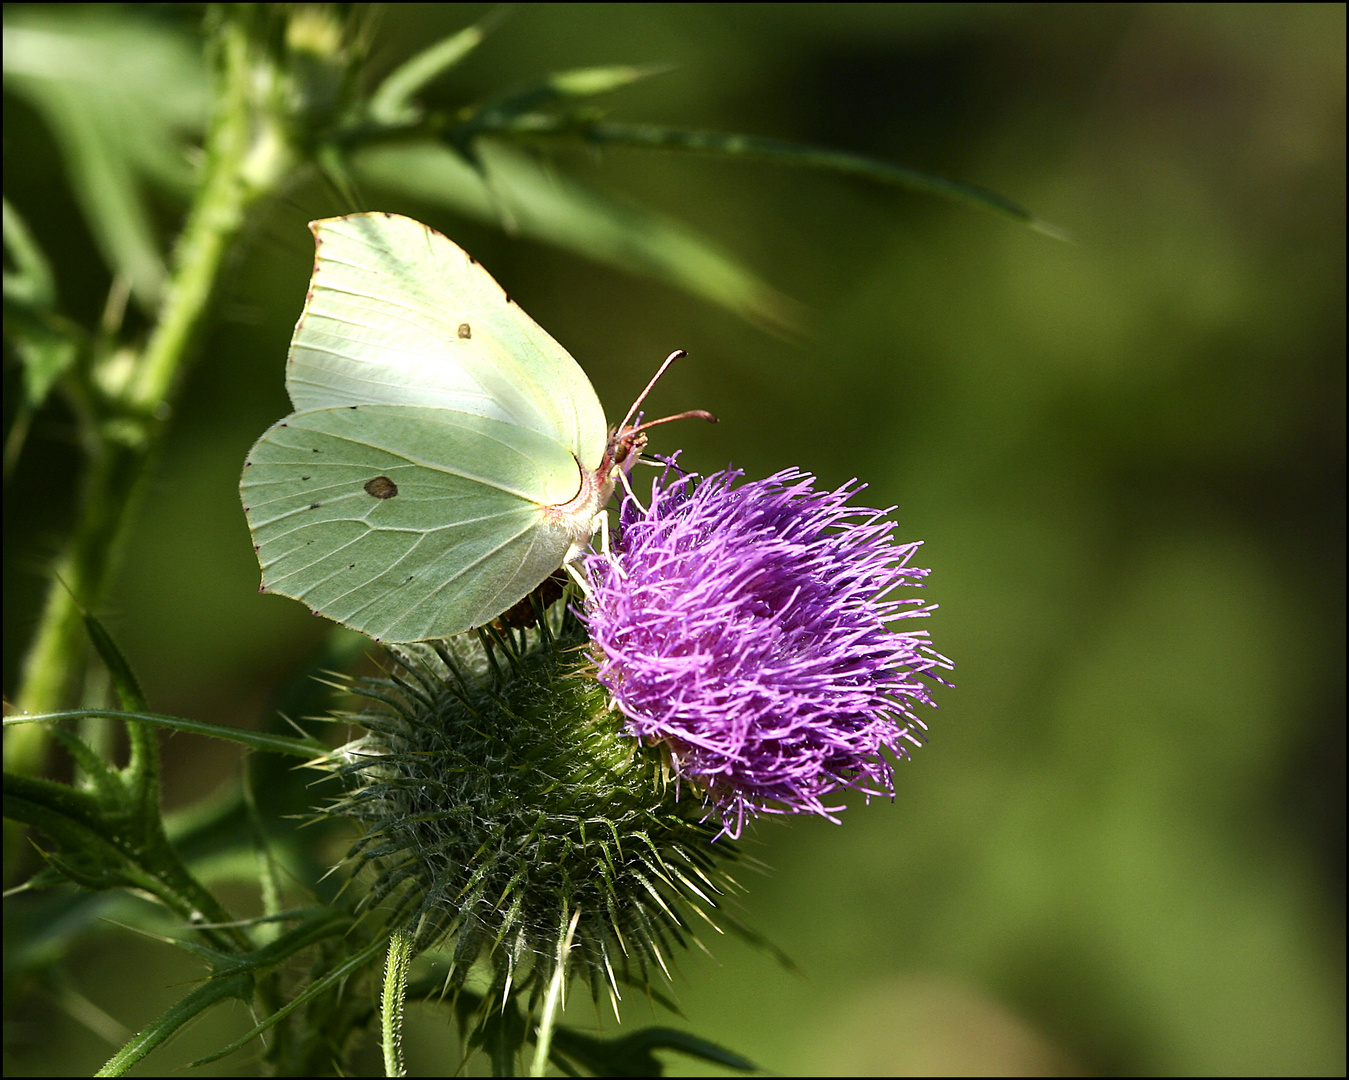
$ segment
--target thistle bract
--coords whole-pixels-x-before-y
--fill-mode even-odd
[[[893,767],[882,751],[905,758],[925,727],[913,707],[933,704],[923,678],[951,663],[928,647],[925,631],[898,632],[889,624],[930,614],[920,599],[892,596],[897,587],[918,585],[929,571],[907,565],[919,545],[894,543],[888,512],[848,504],[862,486],[853,481],[833,491],[817,491],[813,476],[793,469],[737,486],[743,473],[730,469],[704,478],[679,474],[673,463],[653,485],[649,509],[627,496],[612,550],[585,558],[593,590],[583,609],[598,657],[600,678],[642,742],[668,746],[679,775],[701,791],[726,834],[739,836],[747,814],[808,812],[831,817],[841,806],[828,800],[843,787],[874,794],[893,794]]]
[[[561,602],[533,630],[499,628],[430,645],[410,645],[389,649],[398,666],[388,679],[360,680],[352,687],[378,706],[346,715],[369,733],[335,752],[329,765],[348,780],[349,792],[328,811],[357,821],[365,830],[351,856],[374,872],[366,906],[378,906],[415,936],[417,950],[439,945],[449,951],[451,987],[461,984],[475,962],[488,963],[496,999],[526,989],[535,1001],[556,968],[571,918],[577,919],[568,971],[587,976],[596,995],[606,986],[617,1004],[621,983],[643,985],[666,967],[666,954],[693,938],[686,915],[711,918],[717,895],[735,887],[722,867],[737,854],[712,843],[717,831],[669,778],[666,756],[633,741],[610,706],[584,649],[586,635]]]

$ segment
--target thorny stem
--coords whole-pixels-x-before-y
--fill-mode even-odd
[[[103,598],[112,576],[120,546],[147,471],[161,442],[181,372],[205,320],[224,257],[241,228],[247,206],[277,184],[289,161],[276,142],[255,136],[254,68],[257,63],[243,20],[225,14],[215,32],[217,105],[206,140],[201,184],[177,244],[173,269],[156,321],[138,361],[136,374],[124,399],[105,414],[89,434],[90,463],[82,485],[78,524],[53,569],[53,578],[25,664],[15,704],[20,712],[48,712],[63,706],[84,652],[80,605],[94,606]],[[13,728],[6,739],[5,757],[8,768],[29,775],[39,770],[47,742],[45,725],[32,724]]]
[[[413,937],[401,929],[390,937],[386,962],[381,1007],[381,1034],[386,1077],[399,1077],[407,1075],[402,1046],[402,1028],[408,973],[412,958]]]

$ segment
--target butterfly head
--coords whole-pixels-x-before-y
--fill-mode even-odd
[[[657,425],[680,419],[699,418],[716,424],[718,417],[704,410],[691,410],[650,421],[643,422],[638,410],[655,384],[673,362],[687,355],[683,350],[676,350],[669,355],[630,408],[622,423],[611,431],[604,457],[598,475],[605,477],[611,491],[619,469],[627,474],[639,458],[648,441],[647,430]]]

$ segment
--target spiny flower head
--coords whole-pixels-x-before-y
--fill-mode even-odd
[[[346,779],[348,788],[327,813],[353,820],[364,830],[350,857],[372,871],[363,906],[379,906],[413,935],[418,950],[440,945],[450,960],[449,985],[458,988],[479,961],[490,971],[496,1001],[523,990],[535,1006],[562,956],[569,955],[568,972],[588,979],[596,996],[608,989],[616,1006],[623,983],[645,987],[662,978],[668,954],[696,939],[689,914],[712,923],[719,894],[735,888],[725,869],[738,855],[720,844],[698,801],[668,780],[668,761],[660,751],[634,744],[594,676],[582,630],[566,602],[558,602],[530,629],[503,625],[441,642],[388,648],[398,667],[386,678],[355,680],[350,687],[377,706],[339,715],[365,728],[366,735],[331,754],[326,766]]]
[[[929,571],[907,565],[920,544],[896,544],[887,512],[848,504],[863,486],[853,481],[833,491],[816,490],[814,477],[795,469],[736,486],[744,473],[732,468],[704,478],[679,474],[672,462],[652,486],[650,507],[625,497],[613,551],[585,556],[592,589],[583,611],[599,660],[599,675],[638,738],[667,746],[680,776],[702,792],[726,835],[739,836],[747,814],[808,812],[834,819],[830,796],[845,787],[873,794],[893,794],[892,765],[882,752],[907,759],[908,745],[922,745],[915,705],[934,705],[923,678],[951,663],[928,647],[926,631],[896,632],[890,623],[930,614],[920,599],[893,597],[896,587],[919,585]]]

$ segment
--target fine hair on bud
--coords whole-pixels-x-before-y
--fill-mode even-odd
[[[352,680],[348,688],[368,701],[369,707],[336,715],[363,728],[365,734],[332,753],[324,766],[343,777],[346,792],[325,812],[356,821],[363,833],[348,853],[367,889],[361,904],[387,913],[391,925],[412,933],[417,951],[436,948],[449,963],[448,989],[457,991],[477,963],[486,965],[497,1001],[525,991],[532,1010],[549,985],[573,917],[577,923],[566,962],[569,976],[584,973],[594,997],[609,994],[616,1012],[622,985],[645,987],[669,977],[669,957],[695,940],[691,919],[716,925],[729,920],[713,915],[720,896],[736,888],[725,867],[739,858],[736,846],[706,816],[702,801],[672,779],[667,751],[635,740],[597,679],[585,632],[565,601],[528,620],[510,619],[445,642],[390,647],[392,669],[385,678]]]

